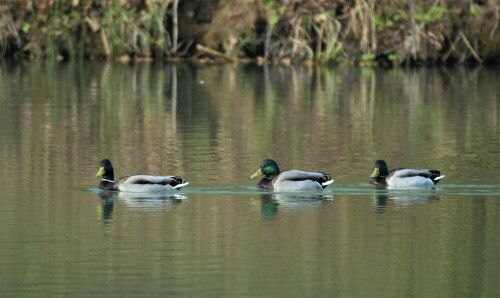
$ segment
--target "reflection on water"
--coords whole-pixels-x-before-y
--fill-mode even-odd
[[[98,209],[102,219],[104,225],[108,225],[112,222],[112,218],[115,200],[115,196],[113,192],[103,191],[99,193],[99,197],[101,198],[100,204]]]
[[[498,183],[499,125],[498,92],[495,87],[499,76],[497,71],[486,69],[473,70],[437,68],[429,70],[327,69],[240,66],[236,69],[228,66],[198,68],[188,65],[130,65],[90,64],[81,69],[71,64],[51,68],[34,63],[33,67],[3,65],[0,82],[1,98],[0,124],[2,128],[2,154],[21,163],[22,167],[29,170],[21,179],[35,177],[49,181],[67,179],[64,171],[46,166],[61,159],[80,175],[67,182],[75,186],[94,184],[93,177],[86,174],[90,165],[103,158],[111,158],[122,174],[132,172],[165,174],[174,173],[196,183],[231,184],[246,182],[244,173],[252,171],[255,164],[265,157],[278,158],[280,163],[289,168],[322,169],[333,174],[338,182],[366,181],[373,160],[383,158],[397,165],[440,168],[447,177],[445,183],[453,183],[458,179],[478,179],[481,184]],[[12,169],[4,157],[2,161],[8,169]],[[202,85],[196,84],[201,78],[206,82]]]
[[[373,198],[376,210],[379,212],[385,212],[387,208],[393,206],[397,208],[409,208],[415,205],[420,204],[425,204],[440,199],[439,191],[434,192],[426,191],[425,190],[421,192],[420,191],[410,190],[391,192],[391,190],[378,190]]]
[[[132,210],[141,211],[165,211],[173,207],[174,204],[179,204],[188,199],[187,196],[180,194],[175,194],[170,192],[162,193],[139,193],[123,192],[101,191],[100,189],[98,193],[101,200],[99,211],[102,217],[103,223],[107,225],[112,222],[113,209],[116,203],[123,204]]]
[[[326,202],[333,202],[333,194],[318,194],[296,193],[276,193],[268,192],[261,194],[260,202],[262,215],[266,218],[271,218],[279,212],[298,212],[305,209],[314,208],[320,208]]]
[[[125,65],[88,62],[81,64],[12,63],[0,60],[0,281],[0,296],[15,297],[44,294],[52,296],[91,296],[98,292],[104,296],[181,296],[346,297],[449,296],[494,297],[498,291],[498,268],[500,200],[499,70],[488,68],[440,68],[396,69],[297,67],[241,65],[196,66],[189,64],[145,64]],[[334,175],[336,182],[320,195],[259,192],[247,176],[263,158],[275,158],[283,167],[310,170],[322,169]],[[96,187],[95,166],[102,158],[111,158],[119,174],[181,175],[191,182],[190,186],[165,197],[85,191]],[[397,166],[439,168],[446,177],[436,189],[405,192],[373,189],[369,183],[373,160],[384,159]]]

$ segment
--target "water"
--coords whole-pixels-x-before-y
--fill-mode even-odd
[[[226,65],[210,66],[141,64],[133,66],[97,63],[49,65],[34,61],[25,64],[0,62],[0,297],[60,296],[79,297],[100,296],[319,297],[494,297],[499,293],[500,263],[500,179],[499,138],[500,71],[489,68],[374,69],[342,68],[297,68],[274,66]],[[264,158],[275,158],[282,168],[329,171],[336,181],[322,193],[289,194],[258,191],[248,179]],[[176,193],[157,195],[105,194],[96,189],[98,164],[101,158],[112,159],[117,176],[136,173],[181,175],[192,183]],[[434,190],[376,190],[368,184],[374,160],[384,158],[390,167],[425,167],[439,169],[446,177]]]

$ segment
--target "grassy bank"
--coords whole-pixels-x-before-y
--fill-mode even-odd
[[[240,1],[236,0],[190,1],[168,0],[21,0],[13,1],[5,0],[0,3],[0,57],[21,59],[44,58],[56,60],[79,58],[119,59],[123,61],[136,60],[193,59],[199,62],[228,61],[244,61],[291,63],[334,63],[400,65],[456,63],[498,63],[500,59],[499,4],[497,0],[379,0],[312,0],[308,1],[260,0]]]

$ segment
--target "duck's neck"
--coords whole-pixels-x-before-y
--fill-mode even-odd
[[[271,189],[273,188],[272,179],[267,176],[265,176],[259,181],[258,186],[262,188]]]
[[[108,169],[102,177],[102,180],[107,180],[113,182],[114,182],[114,172],[111,168],[111,170]]]
[[[279,175],[279,171],[278,173],[267,174],[263,177],[266,179],[272,180],[273,179],[277,176]]]
[[[115,187],[116,184],[115,183],[113,180],[102,178],[99,184],[99,188],[106,190],[116,190]]]
[[[371,177],[370,183],[374,185],[378,185],[387,186],[387,183],[386,176],[378,176],[374,177]]]

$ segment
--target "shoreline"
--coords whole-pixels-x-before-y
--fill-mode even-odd
[[[22,60],[39,59],[60,60],[83,59],[117,60],[125,63],[148,61],[194,61],[201,64],[218,63],[242,63],[300,65],[343,65],[378,66],[463,65],[500,64],[500,51],[499,4],[495,0],[473,1],[457,4],[451,0],[414,2],[398,1],[379,1],[357,0],[350,4],[345,1],[298,1],[258,0],[241,2],[224,0],[182,2],[177,0],[163,1],[128,0],[110,1],[74,0],[70,1],[44,0],[35,1],[21,0],[0,4],[0,59],[17,59]]]

